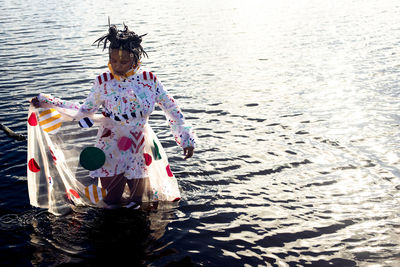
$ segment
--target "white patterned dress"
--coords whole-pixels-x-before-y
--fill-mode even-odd
[[[108,119],[103,120],[98,132],[95,146],[103,151],[106,157],[104,165],[100,168],[90,172],[91,177],[107,177],[124,173],[127,179],[133,179],[149,177],[148,167],[157,155],[157,146],[154,140],[146,140],[147,136],[148,119],[157,104],[164,111],[177,144],[183,148],[188,147],[195,147],[195,137],[191,126],[186,125],[182,114],[174,99],[167,93],[162,84],[152,72],[143,71],[139,66],[137,69],[131,70],[128,77],[113,75],[112,70],[105,72],[97,77],[88,96],[82,105],[73,102],[65,101],[46,94],[39,94],[39,100],[59,108],[79,110],[81,114],[92,114],[102,107],[103,115]],[[146,144],[155,144],[152,148],[153,153],[145,153],[150,150],[145,148]],[[171,172],[167,166],[167,172]]]

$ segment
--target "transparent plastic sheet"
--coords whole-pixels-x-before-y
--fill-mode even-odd
[[[105,208],[110,208],[110,205],[106,204],[103,199],[108,194],[101,184],[100,178],[90,177],[90,171],[82,167],[79,160],[81,152],[87,147],[94,147],[99,134],[99,126],[110,123],[110,119],[100,115],[90,116],[95,126],[88,128],[80,128],[77,119],[77,111],[55,108],[60,115],[61,126],[57,130],[49,132],[44,131],[46,126],[40,125],[40,114],[47,109],[40,108],[38,109],[30,106],[28,116],[28,166],[27,175],[30,203],[34,206],[48,209],[48,211],[56,215],[67,214],[73,206],[91,206]],[[146,202],[161,201],[174,201],[180,199],[180,194],[177,181],[170,169],[167,157],[159,141],[150,126],[146,124],[143,130],[144,138],[144,148],[143,153],[150,157],[146,159],[149,178],[143,189],[142,201]],[[132,192],[126,183],[121,203],[128,199]],[[136,190],[137,179],[132,179],[133,190]]]

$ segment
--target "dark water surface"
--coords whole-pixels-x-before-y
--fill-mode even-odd
[[[397,0],[377,1],[346,0],[330,1],[221,1],[122,1],[40,1],[0,0],[0,122],[20,133],[26,134],[27,100],[41,92],[50,93],[66,99],[82,100],[90,89],[92,80],[106,68],[107,53],[90,45],[106,31],[107,17],[120,26],[123,21],[139,34],[148,33],[143,44],[151,58],[144,60],[144,67],[155,72],[178,101],[188,120],[197,130],[199,146],[193,159],[183,162],[180,149],[176,146],[160,110],[154,113],[150,121],[169,155],[172,168],[179,181],[183,198],[179,204],[144,207],[141,211],[118,210],[109,211],[81,208],[64,217],[56,217],[29,205],[26,176],[26,142],[12,141],[0,132],[0,266],[42,266],[73,265],[100,266],[113,262],[112,267],[127,260],[130,266],[191,266],[309,266],[400,266],[400,56],[400,4]]]

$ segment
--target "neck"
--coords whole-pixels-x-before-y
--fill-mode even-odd
[[[117,74],[114,72],[110,63],[108,63],[108,67],[111,72],[116,79],[119,80],[127,78],[130,76],[134,75],[139,69],[141,65],[139,61],[137,64],[132,66],[133,67],[124,74],[122,75]]]

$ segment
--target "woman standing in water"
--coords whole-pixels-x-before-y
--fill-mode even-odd
[[[99,45],[103,43],[105,49],[108,43],[109,57],[108,70],[97,77],[89,94],[82,105],[56,98],[50,95],[42,94],[32,100],[32,104],[36,107],[51,107],[78,110],[79,118],[93,114],[101,107],[103,111],[104,119],[101,124],[96,139],[96,148],[101,149],[105,156],[105,162],[101,167],[90,171],[90,176],[100,178],[102,188],[107,189],[107,194],[103,200],[109,207],[123,204],[136,207],[140,204],[144,196],[156,192],[151,192],[151,178],[148,171],[151,162],[161,156],[158,152],[160,148],[154,141],[154,147],[150,148],[155,152],[152,157],[148,153],[144,153],[147,135],[148,119],[157,103],[165,113],[177,144],[182,147],[186,159],[192,157],[195,146],[195,136],[191,127],[185,124],[183,116],[173,97],[169,95],[156,75],[141,68],[141,58],[147,55],[141,44],[143,35],[139,36],[124,25],[124,30],[120,30],[114,25],[109,27],[108,33],[94,42]],[[129,197],[127,203],[120,203],[126,184],[129,188]],[[166,169],[167,177],[172,175],[168,165]]]

